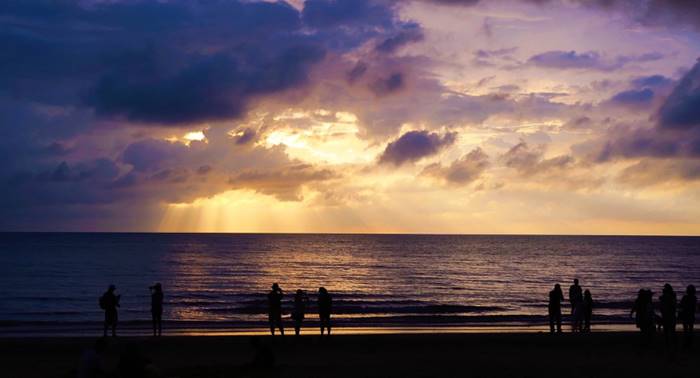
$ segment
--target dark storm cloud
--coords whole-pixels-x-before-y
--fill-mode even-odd
[[[0,5],[0,12],[3,16],[0,31],[0,82],[2,90],[12,95],[54,104],[94,108],[99,116],[162,125],[179,125],[196,122],[229,119],[243,115],[249,102],[256,97],[305,86],[310,69],[323,58],[326,51],[352,48],[373,38],[379,38],[382,51],[388,53],[422,35],[419,26],[398,21],[391,1],[351,0],[308,0],[301,12],[284,2],[216,1],[212,2],[168,1],[122,1],[93,3],[7,0]]]
[[[665,128],[676,129],[685,129],[698,128],[700,125],[700,61],[682,78],[670,95],[660,111],[660,125]]]
[[[394,141],[389,143],[379,158],[379,164],[391,164],[398,166],[407,163],[416,161],[426,157],[434,155],[455,142],[457,135],[455,132],[449,132],[443,135],[436,133],[423,130],[421,131],[410,131],[402,135]]]
[[[252,96],[276,92],[306,83],[309,66],[323,58],[324,51],[316,46],[291,47],[263,64],[241,61],[234,56],[220,55],[204,58],[170,77],[163,77],[155,79],[150,76],[141,77],[125,74],[113,74],[101,79],[87,103],[94,106],[98,114],[106,116],[123,115],[129,120],[170,124],[177,124],[240,117],[245,110],[247,102]]]

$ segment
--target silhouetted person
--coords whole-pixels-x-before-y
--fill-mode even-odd
[[[157,283],[149,288],[151,292],[151,312],[152,316],[153,336],[162,336],[162,321],[163,305],[164,295],[162,289],[161,283]]]
[[[78,369],[77,376],[79,378],[95,378],[103,376],[102,360],[102,356],[107,346],[106,340],[103,338],[99,338],[96,342],[93,348],[85,350],[82,355]]]
[[[585,290],[583,296],[582,309],[584,321],[583,332],[591,332],[591,322],[593,306],[593,301],[592,296],[589,290]]]
[[[107,331],[111,326],[112,332],[112,336],[116,338],[116,329],[118,318],[118,314],[117,309],[120,305],[120,295],[115,295],[114,293],[116,289],[115,285],[110,285],[108,289],[100,298],[99,304],[101,308],[105,310],[104,331],[104,336],[107,337]]]
[[[269,316],[270,331],[272,335],[275,336],[275,327],[278,327],[282,336],[284,336],[284,331],[282,319],[282,307],[281,300],[282,302],[283,293],[281,289],[277,283],[272,284],[272,290],[268,294]]]
[[[294,299],[294,305],[293,310],[291,316],[294,321],[295,334],[297,337],[300,333],[301,326],[305,316],[306,306],[308,299],[306,294],[303,290],[299,289],[296,292]]]
[[[654,331],[654,313],[652,300],[653,294],[650,290],[640,289],[637,297],[631,310],[630,315],[635,314],[635,324],[640,330],[642,337],[642,341],[645,343],[650,341]]]
[[[687,347],[691,347],[693,343],[693,338],[695,317],[697,306],[696,290],[693,285],[689,285],[684,296],[682,297],[679,308],[679,318],[682,322],[684,335],[684,345]]]
[[[674,340],[675,340],[675,329],[677,321],[676,314],[677,316],[677,298],[675,293],[670,284],[666,283],[664,286],[662,294],[659,298],[662,322],[666,344],[668,344]]]
[[[324,287],[320,287],[318,291],[318,307],[320,322],[320,327],[321,335],[325,334],[324,333],[324,327],[327,331],[327,335],[331,335],[331,323],[330,321],[332,309],[332,298],[328,292]]]
[[[581,306],[583,301],[583,292],[578,279],[574,279],[574,283],[570,286],[569,291],[569,301],[571,306],[571,310],[572,332],[576,332],[581,330],[581,326],[582,310]]]
[[[549,299],[548,308],[549,318],[550,332],[553,333],[555,332],[555,323],[556,325],[556,331],[560,333],[562,331],[561,322],[562,315],[561,312],[561,303],[564,299],[563,293],[559,284],[554,285],[554,289],[549,292]]]

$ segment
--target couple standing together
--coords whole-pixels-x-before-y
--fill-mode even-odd
[[[282,320],[282,304],[283,292],[277,283],[273,283],[271,291],[268,294],[269,316],[270,331],[273,336],[275,335],[275,328],[279,328],[281,336],[284,336],[284,328]],[[331,332],[330,318],[331,312],[332,299],[329,293],[323,286],[318,289],[318,307],[320,322],[320,326],[321,336],[326,329],[329,336]],[[305,316],[308,298],[304,290],[298,289],[294,297],[294,305],[291,317],[294,321],[295,334],[299,336],[302,322]]]
[[[579,284],[579,280],[575,278],[573,284],[569,289],[569,300],[571,308],[572,332],[589,332],[592,313],[593,302],[591,294],[589,290],[584,291]],[[556,284],[554,288],[549,294],[549,307],[548,305],[549,314],[550,332],[554,333],[556,324],[556,332],[562,332],[561,321],[561,303],[564,299],[563,293],[559,284]]]

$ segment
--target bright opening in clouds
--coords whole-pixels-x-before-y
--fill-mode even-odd
[[[632,0],[595,1],[557,0],[444,0],[170,1],[97,1],[65,2],[5,0],[0,5],[0,209],[1,230],[328,232],[700,234],[700,4],[690,1]]]

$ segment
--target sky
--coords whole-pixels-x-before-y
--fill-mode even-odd
[[[0,231],[278,232],[578,234],[645,234],[700,235],[700,3],[693,0],[400,0],[189,1],[89,0],[80,1],[4,0],[0,8]]]

